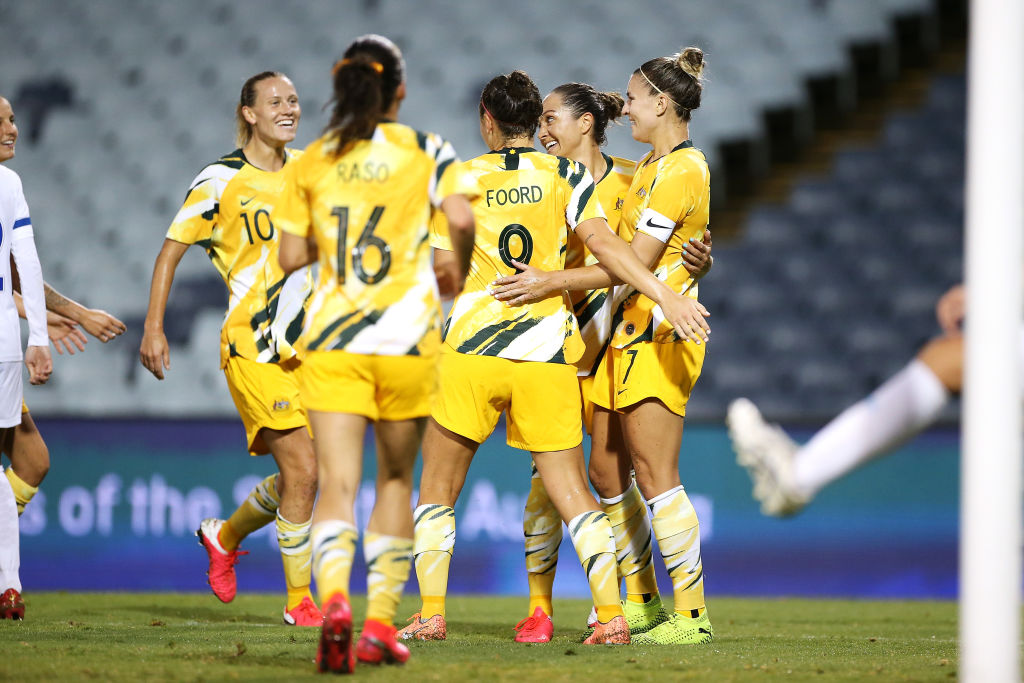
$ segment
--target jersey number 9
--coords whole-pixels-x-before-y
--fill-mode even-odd
[[[352,267],[357,278],[366,284],[377,284],[387,275],[391,264],[390,247],[385,240],[373,234],[386,207],[375,206],[357,242],[352,250]],[[336,216],[338,221],[337,264],[339,283],[344,283],[346,276],[346,250],[349,211],[349,207],[334,207],[331,214]],[[364,267],[363,258],[369,247],[374,247],[379,253],[380,262],[375,272],[368,272]]]
[[[527,228],[520,224],[509,224],[500,232],[498,240],[499,256],[505,264],[514,269],[513,260],[528,265],[532,257],[533,247],[533,239]],[[520,244],[520,250],[518,255],[513,255],[511,251],[512,237],[518,237]]]

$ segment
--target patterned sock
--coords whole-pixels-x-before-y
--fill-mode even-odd
[[[571,520],[568,525],[570,536],[588,579],[599,621],[605,623],[617,616],[623,615],[622,607],[620,602],[615,557],[615,542],[608,516],[604,512],[595,510],[582,513]]]
[[[278,474],[274,473],[266,478],[252,490],[243,502],[221,527],[218,536],[218,540],[223,549],[229,553],[236,550],[242,539],[273,521],[277,516],[280,499],[276,486]]]
[[[428,504],[417,507],[414,512],[414,561],[422,602],[421,619],[428,619],[435,615],[445,616],[445,600],[449,570],[455,539],[455,517],[453,508],[444,505]]]
[[[412,562],[413,539],[385,535],[367,531],[363,540],[363,550],[367,568],[367,584],[368,602],[366,619],[378,621],[386,625],[393,625],[401,595],[410,573]]]
[[[348,599],[350,577],[358,534],[356,527],[350,523],[340,520],[329,520],[313,524],[311,529],[313,576],[316,582],[321,605],[334,593],[339,591]]]
[[[306,597],[313,598],[310,591],[311,571],[311,557],[312,547],[310,541],[311,519],[297,525],[285,519],[278,513],[276,517],[276,525],[277,537],[282,559],[287,589],[287,610],[293,609]]]
[[[550,499],[535,466],[533,466],[531,485],[524,512],[523,525],[525,540],[525,554],[530,596],[528,614],[532,615],[538,606],[549,616],[553,615],[552,602],[552,589],[558,557],[558,551],[562,538],[562,520]]]
[[[678,486],[652,498],[649,504],[653,516],[652,527],[673,585],[675,612],[687,616],[698,617],[705,607],[703,577],[700,548],[699,526],[696,513],[682,486]]]
[[[11,468],[7,468],[5,473],[13,491],[19,518],[23,513],[26,505],[28,504],[38,491],[38,487],[29,485],[20,478]]]
[[[647,507],[634,481],[625,492],[615,498],[601,499],[601,504],[611,523],[615,539],[618,570],[626,586],[627,600],[638,603],[643,603],[658,595],[658,590],[652,556],[652,529]]]

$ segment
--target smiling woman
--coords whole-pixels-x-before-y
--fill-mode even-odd
[[[294,344],[301,329],[306,301],[312,289],[308,268],[287,277],[276,260],[280,235],[275,229],[276,203],[284,187],[284,166],[299,153],[286,147],[295,137],[301,111],[294,85],[286,75],[268,70],[249,78],[243,85],[236,110],[239,148],[205,167],[190,185],[184,204],[174,219],[155,264],[140,356],[141,363],[160,380],[170,367],[169,349],[163,329],[163,319],[175,269],[190,244],[202,245],[227,285],[232,298],[220,335],[221,365],[246,431],[248,451],[255,456],[271,452],[280,470],[256,487],[228,520],[206,519],[197,533],[210,558],[209,582],[216,596],[226,603],[233,599],[236,588],[234,568],[241,539],[275,519],[288,591],[283,621],[290,625],[318,626],[322,617],[310,594],[310,522],[316,489],[316,466],[305,410],[299,401]]]

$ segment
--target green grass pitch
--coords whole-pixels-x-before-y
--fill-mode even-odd
[[[526,612],[526,598],[452,596],[448,606],[449,639],[445,642],[411,643],[412,657],[404,667],[357,667],[356,676],[367,679],[425,681],[703,681],[932,681],[955,680],[957,665],[955,602],[932,602],[714,598],[709,604],[716,639],[710,645],[691,647],[582,646],[579,642],[589,606],[584,600],[555,600],[555,640],[543,645],[514,644],[512,627]],[[274,681],[314,679],[317,629],[286,627],[280,623],[281,596],[243,594],[226,606],[208,594],[59,593],[29,593],[26,622],[0,622],[0,680],[201,681]],[[402,602],[400,618],[408,617],[418,605],[411,597]],[[356,597],[353,606],[357,621],[364,613],[366,600]]]

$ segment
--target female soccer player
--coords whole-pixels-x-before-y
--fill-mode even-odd
[[[48,346],[42,274],[33,238],[32,224],[19,176],[12,170],[0,166],[0,321],[0,446],[9,453],[9,443],[15,428],[21,423],[23,406],[22,357],[29,371],[31,384],[45,384],[52,371],[52,360]],[[14,494],[6,477],[0,477],[0,618],[24,619],[25,607],[21,594],[18,514]],[[0,96],[0,164],[14,158],[18,132],[10,102]],[[28,345],[23,357],[17,310],[14,301],[11,265],[12,258],[18,269],[29,327]]]
[[[190,244],[202,245],[229,288],[230,300],[220,339],[221,365],[245,429],[250,454],[272,454],[280,472],[262,481],[228,520],[205,519],[197,533],[210,558],[209,582],[217,598],[228,603],[236,593],[235,566],[241,539],[275,519],[287,587],[284,622],[291,625],[320,626],[322,617],[310,594],[310,523],[316,488],[316,465],[305,411],[299,400],[296,372],[299,363],[293,345],[300,331],[311,282],[307,270],[287,278],[275,258],[279,243],[275,205],[284,186],[284,168],[297,154],[285,146],[295,137],[301,111],[294,85],[284,74],[266,71],[249,78],[243,86],[236,112],[239,148],[204,168],[194,180],[156,260],[140,354],[141,363],[160,380],[170,365],[169,350],[162,323],[175,269]]]
[[[624,101],[617,92],[598,92],[592,85],[568,82],[555,88],[544,100],[538,138],[546,151],[584,164],[596,181],[596,194],[611,226],[618,226],[621,210],[636,167],[635,162],[602,153],[607,126],[621,115]],[[622,605],[632,634],[643,633],[667,618],[660,600],[651,557],[651,527],[643,498],[632,481],[623,495],[599,501],[612,524],[616,542],[618,572],[625,580],[627,598]],[[562,539],[562,523],[534,467],[523,521],[530,597],[529,616],[517,624],[516,642],[549,642],[553,632],[551,597],[559,546]],[[591,435],[591,449],[621,449],[623,442],[617,419],[611,419],[612,412],[594,406],[592,395],[595,370],[607,347],[612,313],[605,288],[569,293],[586,348],[583,357],[576,363],[583,405],[584,426]],[[690,239],[684,247],[685,268],[698,279],[710,269],[710,231],[705,232],[704,240]],[[570,233],[565,268],[571,268],[597,263],[575,235]],[[590,473],[592,480],[604,474],[598,470]],[[594,463],[616,460],[605,456]],[[592,612],[590,624],[597,618]],[[628,464],[628,455],[621,459]]]
[[[396,45],[380,35],[357,37],[333,71],[333,111],[326,131],[289,170],[287,196],[279,224],[284,231],[279,260],[287,271],[319,259],[320,271],[302,337],[304,360],[301,375],[301,397],[312,422],[320,485],[313,529],[314,572],[325,615],[317,659],[321,671],[352,673],[356,658],[366,663],[402,663],[410,657],[407,646],[397,642],[393,619],[412,563],[412,473],[436,379],[436,358],[440,340],[440,308],[427,237],[432,206],[447,215],[458,255],[457,270],[438,279],[456,286],[466,278],[473,241],[474,220],[467,196],[475,193],[474,185],[463,186],[455,150],[441,138],[394,122],[406,91],[404,61]],[[365,431],[374,422],[378,471],[375,503],[362,544],[367,567],[368,609],[361,636],[353,653],[349,579],[358,535],[353,505],[360,482]]]
[[[502,412],[508,412],[508,445],[530,451],[552,500],[566,522],[591,587],[600,622],[587,643],[629,643],[629,634],[618,598],[612,530],[609,521],[587,489],[581,448],[580,397],[574,364],[584,350],[573,314],[561,293],[524,307],[508,307],[490,297],[489,285],[495,276],[512,272],[517,261],[561,269],[569,230],[574,231],[602,265],[656,299],[680,333],[699,342],[706,338],[705,310],[694,300],[681,297],[652,275],[623,241],[610,230],[594,192],[594,180],[582,164],[531,149],[542,106],[538,90],[526,74],[519,71],[493,78],[484,88],[479,107],[481,135],[491,152],[466,163],[482,189],[475,207],[478,225],[471,277],[464,292],[455,300],[446,326],[440,366],[440,390],[425,437],[419,504],[415,512],[416,566],[424,606],[402,633],[404,638],[445,639],[444,600],[454,535],[454,506],[476,449],[492,432]],[[448,248],[440,233],[434,246]]]
[[[594,478],[593,484],[602,498],[613,499],[627,490],[629,466],[633,467],[638,485],[652,512],[652,526],[674,587],[674,613],[668,620],[636,638],[636,643],[706,643],[712,639],[712,628],[705,609],[697,516],[679,480],[678,462],[686,403],[702,368],[705,346],[689,342],[670,327],[655,302],[643,293],[617,289],[610,345],[595,375],[594,404],[617,413],[630,463],[613,451],[592,453],[591,468],[612,476]],[[684,267],[683,245],[706,232],[710,197],[708,168],[703,155],[690,141],[688,127],[692,111],[701,105],[703,52],[689,47],[674,56],[651,59],[634,71],[628,83],[626,108],[634,139],[652,145],[652,150],[640,161],[624,202],[619,232],[666,285],[693,298],[697,296],[696,282]],[[606,272],[593,266],[569,271],[541,273],[532,268],[496,282],[495,294],[513,305],[566,289],[589,289],[610,284]]]

